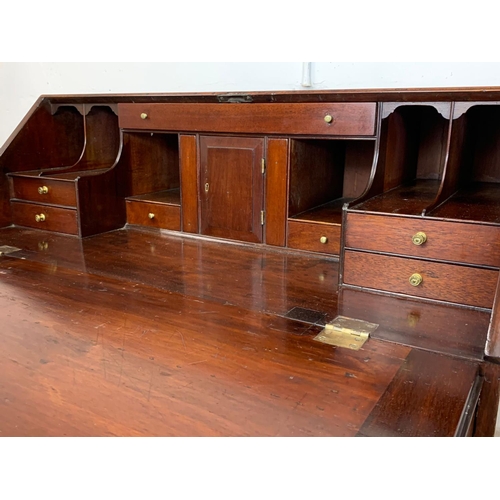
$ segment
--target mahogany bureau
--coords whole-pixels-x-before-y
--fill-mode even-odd
[[[160,94],[41,96],[0,151],[0,227],[14,225],[68,234],[83,238],[132,225],[205,237],[339,257],[339,314],[379,324],[374,337],[477,361],[480,374],[500,361],[500,326],[498,286],[500,263],[500,88],[459,88],[455,89],[405,89],[219,94]],[[478,313],[489,319],[480,331],[469,331],[470,317]],[[451,328],[439,333],[434,326],[448,316]]]

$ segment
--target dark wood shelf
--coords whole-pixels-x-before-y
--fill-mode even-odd
[[[354,210],[395,214],[414,215],[421,215],[423,210],[435,200],[440,184],[440,180],[416,180],[409,184],[400,186],[380,195],[374,197],[360,204],[350,207]]]
[[[289,218],[290,220],[294,220],[308,222],[315,222],[335,224],[341,224],[342,214],[342,206],[352,200],[349,198],[340,198],[306,211]]]
[[[142,201],[152,203],[164,204],[169,205],[180,206],[181,202],[180,197],[180,188],[168,190],[145,194],[128,197],[125,199],[132,201]]]
[[[472,185],[460,190],[447,201],[429,214],[432,217],[449,219],[466,220],[491,223],[500,224],[500,183],[474,183]]]

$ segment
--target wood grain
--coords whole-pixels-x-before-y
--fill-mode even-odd
[[[12,201],[11,204],[14,224],[27,227],[69,234],[78,235],[79,231],[77,211],[72,209],[55,207],[46,205],[40,205],[32,203],[28,203],[19,201]],[[35,217],[38,214],[44,214],[46,219],[42,222],[36,222]]]
[[[199,186],[198,179],[197,136],[192,135],[179,135],[180,161],[181,193],[182,206],[181,217],[181,223],[182,231],[195,234],[199,232],[198,211]]]
[[[142,201],[133,200],[127,200],[126,204],[127,216],[127,223],[140,225],[148,227],[166,229],[180,231],[181,224],[180,219],[180,206],[167,205],[158,203],[150,203]],[[149,214],[153,214],[154,218],[150,219]]]
[[[404,255],[418,258],[465,263],[485,266],[500,267],[500,227],[454,222],[439,221],[426,218],[398,218],[390,216],[348,213],[346,225],[346,247],[350,248]],[[412,237],[418,232],[425,232],[428,241],[421,245],[415,245],[412,241]]]
[[[285,105],[275,104],[207,104],[195,103],[191,104],[175,103],[165,104],[119,104],[118,108],[120,128],[133,130],[137,129],[191,132],[213,132],[275,134],[304,134],[328,136],[372,136],[375,132],[375,121],[376,107],[375,103],[363,103],[335,104],[331,103],[311,104],[294,103]],[[333,117],[332,123],[326,123],[324,118],[327,114]],[[146,119],[141,119],[142,112],[148,115]]]
[[[289,141],[286,139],[279,139],[269,138],[267,142],[266,167],[265,175],[266,179],[265,200],[265,241],[267,245],[282,246],[286,246],[286,223],[288,203],[288,195],[287,191],[288,181],[288,153]]]
[[[311,222],[303,222],[288,220],[288,247],[302,250],[339,255],[340,249],[340,225],[315,223]],[[321,243],[320,238],[325,236],[328,240],[324,243]]]
[[[478,373],[478,363],[466,362],[435,353],[414,350],[408,356],[385,393],[361,428],[358,435],[363,436],[412,437],[426,436],[437,437],[450,437],[454,436],[470,391]]]
[[[471,306],[486,308],[492,308],[498,277],[498,271],[405,258],[359,252],[349,250],[345,252],[344,271],[344,283],[349,285],[431,299],[446,301]],[[408,279],[415,273],[421,274],[423,281],[419,286],[412,286]]]

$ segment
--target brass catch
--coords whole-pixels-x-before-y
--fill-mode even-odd
[[[370,334],[377,329],[379,325],[361,320],[338,315],[331,323],[327,323],[324,329],[313,339],[331,345],[348,348],[354,350],[359,350],[368,339]]]

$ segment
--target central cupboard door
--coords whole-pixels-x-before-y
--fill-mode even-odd
[[[200,163],[201,234],[243,241],[260,243],[263,239],[262,211],[263,207],[263,170],[264,148],[265,142],[263,138],[200,136]]]

